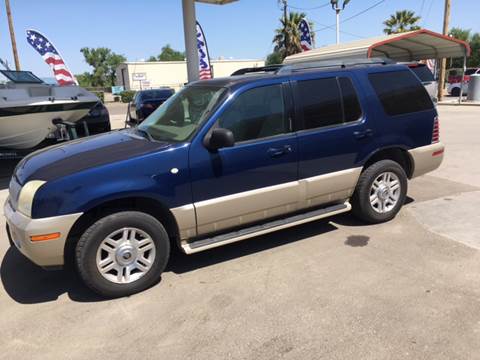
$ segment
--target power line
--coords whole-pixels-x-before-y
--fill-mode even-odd
[[[315,24],[317,24],[321,26],[325,26],[321,30],[329,29],[332,30],[336,30],[335,25],[326,25],[318,22],[313,19]],[[365,38],[365,36],[362,36],[345,31],[341,30],[340,31],[341,33],[355,37],[361,39]],[[315,30],[312,32],[316,32],[319,31],[319,30]]]
[[[422,0],[422,3],[421,4],[419,16],[421,17],[424,9],[425,1],[426,0]]]
[[[423,27],[429,22],[427,20],[431,11],[433,3],[435,2],[435,0],[431,0],[430,4],[425,17],[426,18],[422,19],[422,23]]]
[[[330,1],[322,5],[314,7],[306,8],[298,7],[290,5],[288,6],[291,8],[297,10],[302,10],[306,11],[319,9],[331,5],[331,3]]]
[[[385,2],[387,0],[380,0],[371,6],[349,17],[341,21],[341,23],[343,23],[353,19],[365,13],[381,4]],[[324,27],[315,31],[316,32],[322,31],[328,28],[331,28],[336,25],[327,26],[325,25]]]
[[[387,0],[381,0],[376,3],[362,11],[359,12],[359,13],[352,15],[352,16],[341,21],[343,23],[361,15],[370,10],[376,7],[386,1]]]

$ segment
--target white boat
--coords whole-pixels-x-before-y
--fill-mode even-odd
[[[61,127],[65,128],[65,122],[74,123],[84,117],[99,100],[95,95],[78,86],[62,86],[46,84],[32,73],[28,71],[22,71],[0,70],[3,75],[9,80],[0,85],[0,148],[7,149],[32,149],[47,138],[59,138]]]

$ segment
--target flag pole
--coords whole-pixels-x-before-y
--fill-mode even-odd
[[[5,0],[6,11],[7,15],[11,40],[12,49],[15,63],[15,67],[17,71],[20,71],[20,64],[17,49],[15,35],[14,31],[12,15],[11,16],[10,0]]]

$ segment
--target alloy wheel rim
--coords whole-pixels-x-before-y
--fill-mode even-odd
[[[384,172],[376,177],[371,186],[369,196],[370,203],[373,209],[378,213],[386,213],[392,210],[397,204],[400,198],[401,188],[400,181],[397,175],[392,172]]]
[[[148,273],[153,265],[156,254],[155,244],[151,236],[144,231],[137,228],[126,227],[117,230],[108,235],[100,244],[97,251],[96,258],[96,263],[99,273],[106,279],[111,282],[119,284],[127,284],[136,281]]]

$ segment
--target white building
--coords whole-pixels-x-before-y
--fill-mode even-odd
[[[188,81],[187,66],[185,61],[168,61],[166,62],[157,61],[153,62],[129,62],[123,63],[118,66],[116,71],[117,77],[117,85],[122,86],[127,90],[137,90],[162,87],[170,87],[178,90]],[[214,78],[229,76],[236,70],[243,68],[264,66],[264,60],[211,60],[212,69]]]

